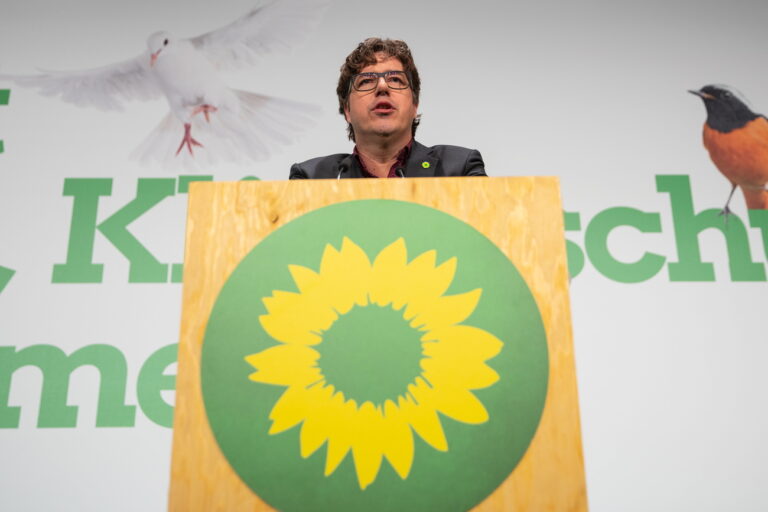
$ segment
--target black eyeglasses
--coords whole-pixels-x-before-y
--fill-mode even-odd
[[[406,89],[410,87],[410,83],[408,75],[405,71],[387,71],[383,72],[369,72],[356,74],[351,77],[351,87],[358,91],[363,92],[374,90],[377,86],[379,79],[384,78],[385,82],[390,89],[401,90]]]

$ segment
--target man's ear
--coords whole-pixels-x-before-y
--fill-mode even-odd
[[[348,102],[344,107],[344,112],[345,118],[348,123],[350,123],[350,116],[349,111],[350,113]]]

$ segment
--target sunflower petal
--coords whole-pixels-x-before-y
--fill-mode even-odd
[[[424,328],[432,330],[457,324],[467,319],[475,309],[480,298],[482,290],[476,289],[465,293],[447,296],[442,296],[432,300],[430,304],[408,305],[404,317],[408,319],[412,318],[411,326],[415,328]]]
[[[447,385],[436,387],[428,386],[422,379],[416,378],[417,385],[408,388],[414,397],[420,404],[429,406],[454,420],[470,424],[480,424],[486,422],[489,418],[488,413],[483,404],[468,390]]]
[[[432,273],[432,284],[431,286],[432,292],[439,296],[444,294],[449,287],[455,275],[457,264],[457,257],[453,257],[433,269]]]
[[[407,478],[412,465],[414,454],[414,446],[413,435],[403,414],[395,404],[391,400],[387,400],[384,405],[385,438],[383,443],[384,451],[384,455],[402,480]]]
[[[409,265],[409,269],[412,273],[420,275],[428,276],[428,279],[431,279],[431,272],[435,269],[435,265],[437,253],[436,250],[429,250],[414,258]]]
[[[415,404],[411,397],[406,398],[400,397],[398,401],[399,408],[403,415],[403,417],[423,440],[435,449],[441,451],[447,451],[448,447],[447,441],[439,418],[434,408],[426,404]],[[417,378],[417,382],[421,380]],[[412,384],[409,389],[414,386]]]
[[[291,275],[299,290],[302,294],[306,294],[316,286],[317,286],[320,280],[319,274],[308,268],[298,265],[288,265],[288,268]]]
[[[315,333],[327,329],[336,320],[337,315],[329,305],[318,304],[308,301],[304,295],[275,289],[272,296],[264,298],[263,302],[269,314],[259,316],[260,322],[265,331],[273,338],[284,343],[292,343],[308,345],[318,344],[322,339]]]
[[[396,307],[400,306],[400,304],[407,304],[407,309],[408,313],[404,318],[409,319],[416,313],[439,296],[439,292],[436,288],[440,286],[434,282],[435,262],[437,253],[434,249],[423,253],[418,256],[409,263],[404,274],[404,282],[406,283],[401,292],[403,300]]]
[[[402,237],[380,251],[372,266],[371,283],[369,296],[371,301],[382,306],[392,303],[395,309],[400,309],[403,305],[406,297],[403,292],[408,286],[405,270],[407,262],[407,253],[404,239]]]
[[[326,247],[321,262],[320,273],[324,282],[325,300],[335,311],[342,315],[346,313],[356,304],[362,306],[367,305],[371,270],[371,264],[365,252],[356,244],[348,238],[344,237],[342,243],[341,251],[337,251],[329,243]]]
[[[375,480],[381,465],[382,455],[381,439],[383,435],[384,420],[380,411],[374,407],[371,402],[365,402],[358,411],[357,418],[357,426],[359,434],[353,447],[353,455],[359,486],[363,490]]]
[[[308,394],[312,396],[314,406],[309,412],[301,427],[300,438],[300,452],[302,457],[306,458],[313,454],[328,438],[329,434],[334,428],[335,418],[333,414],[333,402],[332,398],[334,391],[333,386],[314,386],[308,390]]]
[[[258,371],[249,375],[249,379],[258,382],[285,386],[294,385],[307,385],[318,380],[322,377],[320,371],[315,365],[319,357],[319,353],[313,349],[302,345],[289,345],[281,344],[245,357],[246,361]]]
[[[499,374],[484,363],[470,359],[459,359],[449,360],[445,358],[426,358],[421,361],[424,377],[436,387],[447,386],[454,386],[469,390],[485,388],[493,384],[499,380]]]
[[[307,416],[312,408],[310,403],[307,389],[303,386],[292,386],[287,388],[274,405],[270,413],[269,417],[273,422],[269,431],[271,435],[280,433],[289,429],[302,422]]]
[[[489,332],[474,326],[460,325],[455,325],[429,331],[422,337],[423,351],[424,355],[435,359],[460,360],[486,361],[497,355],[503,347],[503,342]]]
[[[334,427],[329,435],[325,469],[324,474],[328,476],[333,473],[345,457],[354,443],[357,435],[355,424],[357,409],[356,403],[351,400],[345,400],[343,393],[339,392],[334,395],[332,400],[333,412],[335,419]]]

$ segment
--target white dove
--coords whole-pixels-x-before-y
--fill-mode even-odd
[[[233,23],[194,38],[182,39],[164,31],[153,34],[147,40],[147,51],[139,57],[99,68],[80,71],[50,72],[28,76],[0,75],[0,79],[9,79],[22,86],[36,87],[43,95],[56,96],[79,106],[94,106],[103,110],[122,110],[124,102],[130,100],[149,100],[165,95],[171,111],[132,154],[143,162],[157,160],[166,167],[210,165],[219,160],[241,160],[244,155],[256,161],[267,157],[271,144],[288,144],[299,131],[307,127],[319,109],[310,105],[228,88],[220,76],[219,69],[253,63],[259,57],[279,48],[286,48],[306,37],[320,20],[329,0],[271,0],[255,8]],[[179,136],[183,125],[183,136],[179,145]]]

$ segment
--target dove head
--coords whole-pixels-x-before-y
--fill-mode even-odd
[[[745,99],[733,89],[722,85],[708,85],[698,90],[690,90],[689,92],[701,98],[707,111],[707,124],[716,131],[728,132],[741,127],[759,116],[750,109]]]
[[[168,50],[168,48],[172,48],[176,42],[176,37],[166,31],[161,31],[150,35],[147,41],[147,45],[150,55],[150,66],[154,66],[161,53]]]

